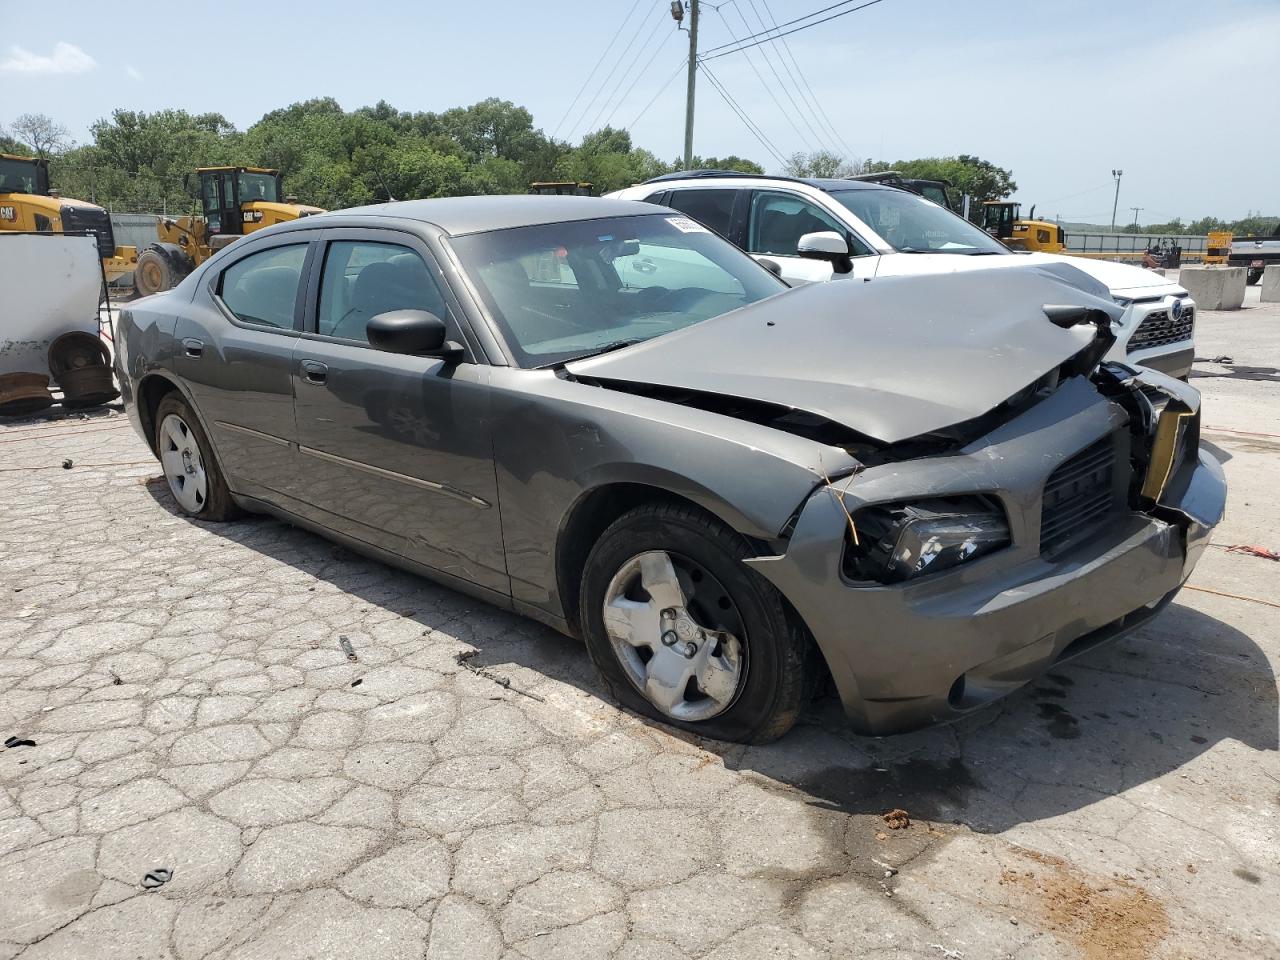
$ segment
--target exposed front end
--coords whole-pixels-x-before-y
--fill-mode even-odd
[[[1225,506],[1226,486],[1220,466],[1199,448],[1199,397],[1195,390],[1158,373],[1106,364],[1093,378],[1074,377],[1026,411],[952,454],[882,464],[816,489],[799,512],[784,555],[748,561],[781,590],[807,624],[824,654],[851,722],[862,731],[880,735],[956,718],[1013,691],[1055,664],[1131,630],[1159,612],[1189,576]]]

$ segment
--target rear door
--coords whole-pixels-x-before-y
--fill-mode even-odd
[[[175,330],[179,353],[175,368],[187,386],[233,491],[273,501],[293,489],[299,461],[292,445],[294,438],[292,352],[302,326],[305,281],[314,251],[312,240],[320,231],[296,231],[242,248],[221,269],[202,280],[190,306],[180,315]]]
[[[506,595],[510,592],[503,552],[489,424],[489,366],[474,361],[470,346],[462,362],[384,352],[369,346],[365,326],[374,315],[397,309],[427,310],[447,321],[450,339],[468,342],[457,318],[463,315],[426,243],[411,234],[381,229],[334,229],[326,231],[307,296],[307,328],[294,355],[293,376],[299,445],[307,492],[297,509],[343,533]]]
[[[783,279],[793,285],[844,278],[870,276],[874,273],[876,258],[874,251],[833,214],[802,195],[782,190],[752,190],[747,216],[744,249],[758,259],[768,259],[780,264]],[[849,242],[853,258],[854,270],[847,274],[834,274],[830,262],[799,257],[798,242],[805,233],[835,231]]]

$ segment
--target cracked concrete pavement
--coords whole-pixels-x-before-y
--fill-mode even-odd
[[[179,517],[149,455],[120,414],[0,425],[0,734],[36,741],[0,752],[0,958],[288,960],[292,958],[614,958],[620,960],[881,957],[1104,957],[1280,957],[1280,764],[1277,752],[1278,564],[1219,548],[1237,542],[1280,548],[1271,484],[1280,454],[1280,403],[1267,380],[1232,374],[1232,367],[1280,365],[1280,307],[1256,305],[1256,287],[1244,312],[1201,316],[1198,353],[1237,362],[1198,364],[1196,384],[1206,392],[1204,436],[1225,460],[1232,487],[1229,517],[1179,601],[1138,634],[1059,669],[1005,703],[952,726],[881,740],[846,731],[832,702],[823,700],[782,742],[756,749],[688,739],[619,711],[604,695],[580,646],[541,627],[339,549],[318,537],[262,517],[222,526]],[[143,889],[142,876],[160,866],[174,873],[158,890]],[[883,813],[906,809],[912,825],[891,830]],[[348,637],[359,659],[346,659],[338,636]]]

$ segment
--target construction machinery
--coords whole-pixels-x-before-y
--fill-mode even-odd
[[[593,183],[584,181],[538,181],[530,184],[529,194],[592,196]]]
[[[61,197],[50,186],[47,159],[0,153],[0,231],[55,233],[81,233],[91,235],[95,238],[107,282],[134,271],[138,261],[136,247],[116,247],[109,213],[103,207],[84,201]]]
[[[298,204],[293,197],[283,196],[281,173],[273,169],[235,166],[197,168],[202,214],[175,218],[161,217],[157,224],[158,240],[138,253],[134,279],[136,291],[144,296],[169,289],[216,252],[244,235],[275,224],[323,212],[323,208]]]
[[[847,179],[878,183],[915,193],[955,213],[959,212],[953,203],[948,188],[952,187],[949,181],[906,177],[899,171],[892,170],[873,173],[854,175]]]
[[[1034,252],[1057,253],[1067,253],[1065,229],[1053,222],[1034,219],[1035,208],[1033,204],[1028,219],[1022,219],[1020,215],[1020,204],[1009,201],[987,201],[982,204],[982,227],[989,233],[1013,249]]]

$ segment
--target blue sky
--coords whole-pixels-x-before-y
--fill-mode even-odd
[[[1131,219],[1136,204],[1143,222],[1211,214],[1232,218],[1257,210],[1280,214],[1280,106],[1274,99],[1280,6],[1278,0],[1171,0],[1157,4],[1120,0],[884,0],[875,6],[788,37],[791,52],[834,128],[792,104],[771,71],[791,85],[786,65],[758,49],[713,60],[712,70],[782,155],[839,140],[859,157],[903,158],[971,152],[1013,170],[1020,200],[1067,219],[1110,220],[1113,167],[1123,168],[1119,219]],[[667,0],[595,0],[579,3],[308,0],[304,2],[129,3],[126,15],[92,3],[0,0],[0,11],[21,15],[22,28],[0,38],[0,125],[25,112],[48,113],[86,142],[89,124],[117,107],[221,112],[243,129],[273,107],[328,94],[349,109],[384,98],[402,110],[438,110],[495,96],[525,105],[542,128],[578,139],[593,121],[631,127],[635,141],[669,160],[682,150],[685,35],[674,30]],[[830,0],[733,0],[716,10],[703,5],[702,50],[759,30],[757,15],[783,22],[828,5]],[[705,80],[699,85],[695,151],[707,155],[735,153],[779,166]],[[570,102],[629,12],[628,24],[583,99],[570,111]],[[621,69],[601,87],[605,72],[616,61]]]

